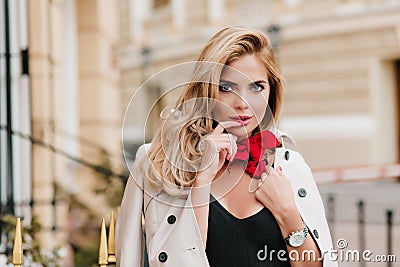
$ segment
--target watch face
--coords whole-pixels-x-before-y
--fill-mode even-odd
[[[305,239],[304,234],[299,232],[295,232],[297,233],[292,234],[289,239],[289,244],[294,247],[298,247],[302,245],[304,243]]]

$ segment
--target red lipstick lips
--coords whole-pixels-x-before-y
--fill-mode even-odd
[[[243,126],[249,125],[247,124],[249,123],[251,118],[253,117],[245,115],[240,115],[238,116],[233,116],[229,118],[233,120],[234,121],[240,122]]]

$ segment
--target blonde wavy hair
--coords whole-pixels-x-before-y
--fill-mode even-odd
[[[186,189],[193,185],[201,159],[201,154],[198,148],[198,144],[202,137],[210,133],[216,125],[212,118],[213,100],[218,98],[218,84],[223,67],[235,60],[245,55],[255,55],[263,61],[268,72],[268,81],[270,85],[269,105],[259,128],[255,129],[254,134],[261,129],[267,129],[270,124],[279,119],[282,97],[283,79],[279,65],[273,53],[271,42],[265,34],[258,30],[239,27],[230,27],[221,30],[210,39],[197,59],[191,81],[186,87],[182,95],[175,105],[168,117],[161,120],[160,127],[153,138],[151,146],[148,151],[146,160],[142,162],[141,167],[147,184],[157,191],[163,190],[171,195],[178,196]]]

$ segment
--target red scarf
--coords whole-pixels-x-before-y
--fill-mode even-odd
[[[272,132],[265,130],[255,135],[244,139],[237,143],[237,152],[233,160],[239,160],[247,162],[246,171],[248,173],[254,178],[261,179],[261,174],[265,171],[267,162],[263,158],[266,149],[273,148],[277,147],[281,145],[279,141]]]

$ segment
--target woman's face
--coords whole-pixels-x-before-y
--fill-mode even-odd
[[[214,113],[214,117],[218,122],[229,121],[237,121],[241,122],[243,126],[229,128],[227,131],[232,134],[237,136],[239,139],[250,136],[251,132],[260,124],[265,114],[268,104],[268,100],[270,89],[268,81],[267,69],[262,61],[256,55],[245,55],[233,61],[224,68],[221,75],[219,85],[219,94],[216,109]]]

